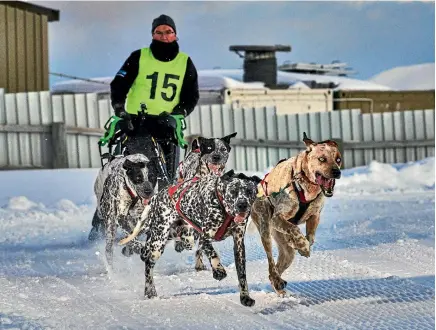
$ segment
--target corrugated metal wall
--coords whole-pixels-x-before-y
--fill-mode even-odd
[[[0,3],[0,88],[5,88],[9,93],[29,91],[43,91],[49,89],[48,64],[48,18],[46,16],[10,6]]]
[[[197,106],[187,120],[188,128],[184,135],[202,135],[208,137],[221,137],[236,131],[238,139],[260,139],[286,141],[302,141],[303,132],[316,141],[332,138],[340,138],[345,141],[393,141],[434,139],[435,109],[371,114],[363,114],[358,110],[349,110],[282,115],[277,115],[274,107],[234,109],[226,105]],[[64,122],[67,126],[97,128],[103,128],[104,124],[113,113],[108,100],[98,100],[97,94],[51,95],[47,92],[5,94],[0,88],[0,124],[37,125],[45,125],[55,122]],[[0,133],[0,167],[27,167],[31,166],[48,167],[49,159],[46,133]],[[345,150],[343,157],[345,168],[370,164],[372,160],[388,163],[413,161],[434,156],[434,145],[424,147],[370,148],[363,150]],[[234,146],[229,159],[229,167],[238,170],[261,171],[271,166],[281,159],[295,155],[300,150],[280,147],[260,147]],[[100,166],[100,162],[97,144],[99,137],[79,134],[67,134],[68,164],[69,168],[91,168]]]
[[[375,113],[393,112],[397,111],[421,109],[435,109],[435,90],[430,90],[394,91],[373,91],[347,90],[343,91],[339,90],[334,92],[334,97],[339,101],[334,101],[334,110],[345,109],[360,109],[364,113],[370,113],[371,109]]]

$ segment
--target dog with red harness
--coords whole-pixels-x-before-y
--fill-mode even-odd
[[[96,212],[103,221],[106,239],[106,259],[109,267],[111,267],[113,258],[113,246],[117,229],[120,226],[125,233],[131,232],[134,225],[128,216],[130,211],[134,210],[142,213],[147,207],[148,202],[155,192],[157,179],[149,169],[149,159],[140,153],[126,156],[117,156],[103,167],[98,174],[94,186],[94,190],[97,200],[97,207]]]
[[[254,306],[254,301],[249,295],[246,277],[246,268],[244,238],[247,218],[250,216],[251,206],[255,199],[257,192],[257,186],[261,180],[256,176],[248,177],[241,173],[237,174],[232,170],[220,176],[212,174],[201,177],[195,177],[159,192],[150,199],[150,206],[145,225],[147,229],[147,237],[140,257],[145,263],[145,296],[149,298],[157,296],[153,278],[153,268],[163,252],[167,243],[171,230],[176,230],[180,223],[186,223],[199,233],[199,248],[208,258],[212,268],[214,278],[218,280],[225,278],[226,272],[217,254],[212,245],[212,241],[220,241],[232,236],[234,241],[235,261],[240,291],[240,300],[243,306]]]

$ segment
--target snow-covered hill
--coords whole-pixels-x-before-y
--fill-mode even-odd
[[[369,79],[371,82],[387,86],[393,89],[402,90],[435,90],[435,63],[426,63],[424,64],[419,64],[407,66],[396,67],[382,72]]]

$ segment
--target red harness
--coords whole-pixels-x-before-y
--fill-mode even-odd
[[[181,210],[180,204],[182,199],[184,195],[200,178],[196,176],[190,180],[192,182],[186,186],[180,194],[178,199],[175,204],[176,210],[180,216],[198,232],[203,234],[203,232],[199,225],[195,223],[186,216]],[[222,240],[222,239],[228,228],[230,224],[235,218],[227,212],[225,208],[221,194],[216,190],[215,191],[217,196],[219,200],[220,204],[224,211],[226,215],[225,221],[215,234],[214,240],[218,241]],[[177,190],[180,186],[182,184],[187,181],[183,181],[185,182],[180,182],[168,188],[168,192],[171,199]]]
[[[125,181],[125,187],[126,189],[133,201],[133,204],[129,207],[132,208],[136,205],[136,204],[139,199],[141,199],[138,195],[137,193],[136,193],[132,190],[130,188]],[[146,205],[145,201],[144,203],[143,201],[144,205]]]
[[[292,181],[292,182],[294,189],[295,193],[296,192],[300,203],[308,203],[305,197],[303,188],[302,190],[300,186],[300,185]],[[268,183],[269,182],[265,181],[269,173],[267,173],[264,177],[262,181],[260,183],[262,187],[265,192],[265,195],[268,196]]]

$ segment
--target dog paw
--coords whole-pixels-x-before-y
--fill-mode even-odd
[[[255,300],[251,298],[247,295],[244,295],[240,296],[240,301],[242,305],[247,307],[251,307],[255,305]]]
[[[221,268],[223,269],[213,269],[213,278],[219,281],[223,279],[227,276],[225,269]]]
[[[180,253],[185,249],[183,243],[180,241],[176,241],[175,244],[175,248],[176,252],[179,252]]]
[[[281,279],[275,283],[275,288],[280,291],[282,291],[287,285],[287,281],[286,281],[282,279]]]
[[[157,293],[155,287],[146,287],[144,293],[144,297],[148,299],[153,299],[151,298],[157,297]]]
[[[300,244],[299,248],[298,246],[298,251],[300,255],[306,257],[310,257],[310,249],[311,245],[309,241],[310,240],[305,239],[304,242],[304,244]]]
[[[301,256],[308,257],[306,258],[310,257],[310,248],[308,249],[302,249],[298,250],[298,252]]]
[[[129,257],[132,255],[133,255],[133,249],[130,247],[129,247],[126,246],[122,248],[122,251],[121,251],[124,256]]]
[[[287,286],[287,282],[279,277],[274,277],[270,276],[270,281],[272,286],[277,293],[277,291],[281,291]]]

